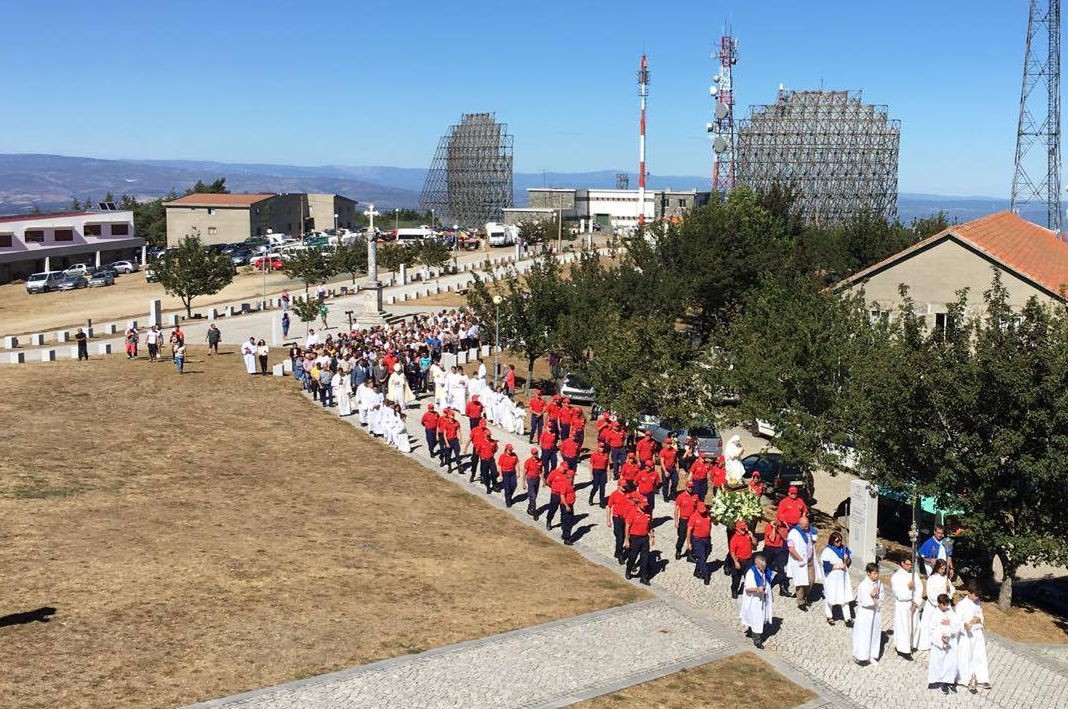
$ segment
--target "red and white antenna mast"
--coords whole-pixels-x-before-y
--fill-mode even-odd
[[[715,102],[712,119],[706,126],[713,143],[714,163],[711,190],[725,198],[734,185],[736,166],[736,147],[734,117],[733,74],[732,68],[737,62],[737,40],[731,36],[729,28],[721,38],[718,54],[713,52],[713,59],[718,58],[720,66],[718,74],[714,77],[710,92]]]
[[[639,227],[645,224],[646,159],[646,105],[648,93],[649,73],[646,55],[642,54],[638,76],[640,103],[640,127],[639,150],[638,197],[638,205],[637,220]]]

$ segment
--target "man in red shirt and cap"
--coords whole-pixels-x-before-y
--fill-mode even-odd
[[[761,475],[759,471],[755,471],[754,470],[748,483],[748,487],[754,494],[758,500],[762,497],[764,489],[764,484],[761,479]]]
[[[769,519],[765,527],[763,545],[763,552],[770,568],[776,573],[772,584],[780,584],[780,595],[787,597],[791,596],[789,589],[789,577],[785,572],[785,565],[787,557],[786,538],[789,529],[783,521],[778,519]]]
[[[744,520],[738,520],[735,524],[735,532],[729,543],[729,554],[732,565],[731,572],[731,588],[732,598],[737,599],[741,593],[744,575],[751,565],[756,542],[755,538]]]
[[[626,518],[633,503],[629,495],[628,484],[622,479],[618,479],[616,489],[608,496],[606,511],[606,525],[612,527],[615,539],[615,551],[614,555],[617,561],[621,565],[625,563],[626,555],[624,548]]]
[[[552,530],[552,521],[560,507],[560,486],[561,482],[566,476],[567,469],[565,463],[561,463],[558,467],[554,468],[546,477],[546,484],[550,493],[549,503],[547,513],[546,526],[547,530]]]
[[[653,468],[651,462],[647,462],[640,463],[641,466],[635,480],[639,492],[645,497],[647,504],[647,508],[650,515],[654,514],[656,495],[656,490],[660,483],[660,477]]]
[[[486,494],[491,494],[498,483],[498,472],[495,457],[499,445],[493,438],[492,433],[486,428],[486,433],[475,447],[480,462],[480,480],[486,489]]]
[[[443,414],[439,419],[439,426],[442,430],[444,442],[441,448],[443,465],[447,467],[447,473],[452,473],[452,468],[455,463],[457,473],[462,474],[461,448],[459,434],[460,424],[455,418],[451,409],[445,408]]]
[[[541,449],[541,455],[543,470],[543,475],[548,475],[550,471],[557,466],[557,446],[555,434],[550,429],[545,429],[539,437],[539,445]]]
[[[466,404],[465,413],[469,420],[470,430],[473,431],[478,425],[481,419],[484,407],[478,399],[478,395],[476,394],[471,396],[470,401]]]
[[[594,497],[599,495],[599,506],[603,509],[606,505],[606,495],[607,473],[609,462],[609,457],[604,443],[598,443],[597,448],[590,456],[591,475],[592,479],[588,504],[593,507]]]
[[[635,445],[635,451],[639,464],[652,463],[657,442],[653,439],[651,431],[645,430],[641,439]]]
[[[546,426],[548,430],[552,431],[555,436],[560,436],[559,425],[560,397],[558,393],[552,396],[550,401],[546,407],[545,418],[546,416]]]
[[[479,453],[479,446],[481,443],[490,432],[485,421],[481,421],[471,429],[468,441],[465,447],[465,452],[470,449],[470,482],[474,482],[477,475],[479,475],[479,464],[481,460]]]
[[[686,546],[688,522],[696,507],[698,500],[692,492],[692,482],[687,482],[684,490],[677,495],[675,499],[674,519],[677,532],[675,555],[676,560],[681,558],[684,546]]]
[[[637,479],[637,475],[640,469],[634,453],[631,452],[627,454],[626,459],[619,471],[619,478],[636,486]]]
[[[435,456],[437,446],[438,434],[438,426],[439,416],[435,410],[435,404],[429,403],[426,411],[421,418],[421,423],[424,429],[428,452],[431,457]]]
[[[580,446],[584,443],[585,433],[585,429],[587,422],[583,409],[578,406],[571,406],[571,412],[570,431],[571,435],[575,437]]]
[[[626,519],[624,545],[628,552],[625,578],[631,579],[636,568],[642,585],[649,585],[651,545],[655,543],[655,536],[652,531],[652,516],[647,510],[648,506],[644,498],[639,498],[637,504],[631,508]]]
[[[512,444],[506,444],[503,452],[500,456],[498,462],[498,467],[501,477],[506,507],[509,508],[513,505],[513,498],[517,485],[517,470],[519,462],[519,458],[514,452],[514,448]]]
[[[531,456],[524,463],[524,473],[523,486],[527,493],[527,514],[536,520],[538,519],[537,506],[537,498],[541,481],[542,469],[542,464],[539,453],[539,449],[531,446],[530,451]]]
[[[808,516],[808,505],[799,497],[797,487],[791,485],[788,489],[788,495],[780,501],[777,508],[777,518],[781,520],[789,527],[796,525],[802,516]]]
[[[559,435],[562,440],[570,437],[572,424],[573,409],[568,398],[561,398],[560,405],[557,415],[557,419]]]
[[[673,439],[669,437],[659,454],[659,461],[661,469],[663,501],[667,502],[673,499],[678,491],[678,450]]]
[[[577,470],[580,448],[576,436],[573,434],[568,437],[562,438],[559,445],[559,450],[562,458],[568,465],[570,469]]]
[[[691,464],[690,471],[690,479],[693,484],[693,493],[699,501],[704,501],[707,495],[708,487],[708,479],[709,467],[704,452],[699,452],[696,460]]]
[[[709,468],[709,475],[714,495],[718,495],[726,483],[726,471],[724,457],[720,454]]]
[[[560,499],[562,539],[564,544],[569,546],[573,544],[572,536],[575,517],[574,506],[576,498],[576,492],[573,482],[575,471],[569,468],[557,481]]]
[[[610,451],[611,461],[614,478],[620,478],[621,470],[626,458],[626,433],[622,428],[618,420],[613,419],[605,434],[608,447]]]
[[[695,565],[694,576],[703,580],[704,585],[710,585],[711,570],[706,562],[711,551],[711,530],[712,522],[710,514],[710,510],[704,502],[697,501],[693,513],[687,526],[687,549],[694,559]]]
[[[529,438],[528,442],[533,443],[537,440],[543,430],[544,418],[544,413],[546,408],[546,404],[539,389],[535,389],[533,395],[528,404],[531,418],[530,423]]]

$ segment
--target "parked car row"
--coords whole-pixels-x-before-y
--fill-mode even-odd
[[[136,262],[123,260],[99,267],[93,267],[83,263],[75,264],[62,271],[48,271],[31,274],[26,281],[26,289],[28,293],[41,293],[53,291],[66,291],[89,287],[100,287],[113,285],[119,274],[126,274],[138,271],[139,267]]]

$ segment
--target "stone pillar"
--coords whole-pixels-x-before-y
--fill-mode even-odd
[[[70,331],[63,330],[55,332],[55,341],[58,343],[65,343],[70,341]]]
[[[105,334],[113,335],[117,333],[118,329],[117,325],[114,323],[110,323],[104,326],[104,330]]]
[[[97,353],[103,355],[110,355],[112,352],[112,347],[111,343],[107,342],[103,342],[101,343],[97,343]]]
[[[235,315],[235,306],[231,305],[227,305],[225,309],[225,313],[227,317],[231,317]]]
[[[876,561],[876,536],[878,505],[878,492],[869,482],[862,480],[852,480],[850,484],[850,507],[848,544],[854,556],[854,566],[861,568],[868,563]]]
[[[401,264],[399,267],[399,278],[401,286],[407,285],[408,281],[408,268],[407,264]]]
[[[281,323],[281,315],[276,315],[271,318],[272,327],[271,330],[271,346],[280,346],[283,342]]]
[[[180,317],[177,313],[167,316],[168,324],[171,327],[175,327],[179,325]]]
[[[282,363],[280,363],[272,366],[272,375],[280,377],[284,375],[284,367]]]
[[[161,299],[149,299],[148,321],[149,325],[158,324],[162,324],[162,303]]]
[[[208,311],[208,319],[213,321],[219,318],[219,312],[217,308],[210,308]]]
[[[56,361],[56,349],[44,349],[40,351],[40,360],[43,362],[49,362]]]
[[[11,352],[8,356],[8,362],[12,364],[19,364],[25,362],[25,352]]]
[[[69,359],[78,359],[78,348],[76,345],[69,348]]]
[[[140,260],[142,267],[146,264],[147,260],[147,244],[143,244],[141,248],[141,253]]]
[[[98,269],[102,264],[101,263],[101,250],[100,252],[99,250],[95,252],[95,265]]]
[[[51,270],[50,257],[46,255],[44,261],[44,269],[46,272]]]
[[[5,336],[3,339],[3,344],[4,348],[9,349],[13,349],[19,346],[18,342],[18,338],[14,336]]]
[[[44,346],[44,335],[38,333],[30,335],[30,342],[32,346]]]

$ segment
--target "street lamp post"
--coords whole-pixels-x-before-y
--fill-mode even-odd
[[[395,234],[400,231],[399,230],[399,208],[395,208],[394,210],[395,214]]]
[[[335,212],[334,217],[334,228],[335,232],[337,232],[339,225],[339,214]]]
[[[494,388],[497,389],[499,385],[500,365],[500,324],[499,317],[500,305],[503,301],[502,296],[496,294],[493,298],[496,313],[495,316],[495,352],[494,375]]]
[[[272,235],[273,231],[271,228],[267,228],[268,241],[268,245],[264,247],[264,251],[261,256],[262,288],[262,307],[266,308],[266,280],[267,264],[270,259],[269,237]]]

